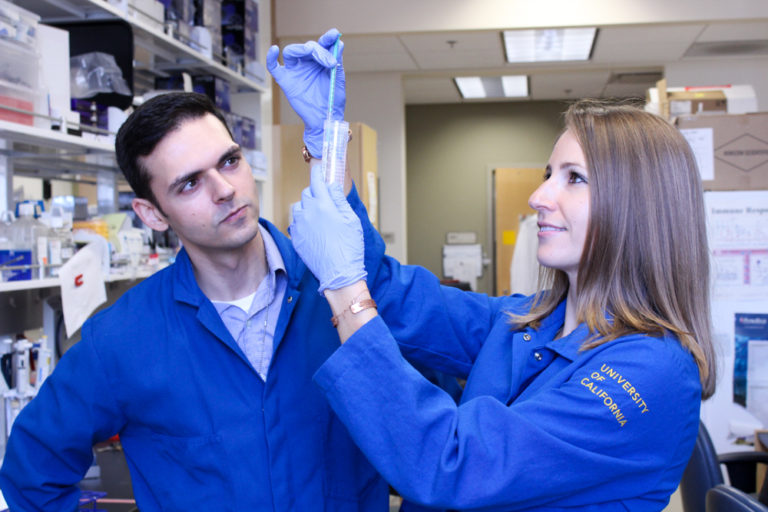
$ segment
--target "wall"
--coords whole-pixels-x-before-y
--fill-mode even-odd
[[[347,76],[347,120],[363,122],[377,131],[378,148],[379,198],[379,229],[386,241],[388,254],[403,262],[407,261],[407,243],[406,164],[405,111],[401,75],[397,73],[358,73]]]
[[[567,106],[561,102],[512,102],[508,103],[471,103],[451,105],[415,105],[406,107],[406,144],[408,231],[408,262],[426,267],[438,276],[442,276],[442,249],[447,231],[476,231],[486,256],[492,257],[492,236],[490,232],[490,170],[496,167],[511,167],[546,166],[555,138],[561,129],[561,114]],[[478,283],[478,291],[490,293],[492,289],[491,267],[487,267]]]

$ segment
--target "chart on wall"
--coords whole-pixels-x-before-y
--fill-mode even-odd
[[[768,297],[768,191],[735,191],[733,192],[707,192],[705,196],[707,211],[707,221],[713,276],[713,300],[731,299],[763,298]]]

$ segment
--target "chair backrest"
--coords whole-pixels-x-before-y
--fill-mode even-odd
[[[704,512],[705,508],[707,491],[716,486],[724,483],[722,474],[716,451],[704,423],[700,421],[699,431],[693,452],[680,482],[680,495],[684,512]]]
[[[768,512],[768,508],[747,494],[731,486],[721,484],[714,487],[707,492],[706,497],[706,512]]]

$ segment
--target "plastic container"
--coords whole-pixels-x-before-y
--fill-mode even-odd
[[[0,0],[0,38],[16,42],[31,49],[36,47],[37,39],[37,27],[40,20],[40,16],[6,0]]]
[[[16,243],[14,227],[15,218],[12,212],[8,211],[2,213],[2,222],[0,222],[0,273],[3,282],[12,281],[31,280],[32,251],[32,247],[21,247]]]
[[[34,218],[34,203],[21,203],[19,206],[19,217],[11,226],[11,237],[15,245],[16,250],[29,250],[31,254],[31,265],[34,271],[29,272],[29,277],[26,279],[46,277],[46,270],[48,262],[48,238],[50,230],[46,225]]]
[[[322,162],[323,174],[327,183],[339,183],[343,187],[345,175],[347,146],[349,138],[349,123],[345,121],[331,120],[324,121],[324,130]]]
[[[34,125],[34,118],[31,112],[37,111],[43,96],[39,88],[39,69],[40,59],[37,53],[14,42],[0,38],[0,106],[5,106],[25,111],[21,112],[0,108],[0,119],[27,125]]]
[[[60,216],[52,216],[50,219],[50,231],[48,239],[48,259],[50,267],[49,275],[53,277],[58,276],[60,267],[70,259],[74,255],[76,248],[71,229],[64,227],[64,219]]]

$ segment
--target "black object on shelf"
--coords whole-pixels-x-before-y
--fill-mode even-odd
[[[132,30],[130,24],[123,20],[83,20],[85,21],[52,23],[56,27],[67,30],[70,34],[70,57],[92,52],[100,52],[107,53],[113,56],[131,92],[130,96],[113,93],[99,93],[87,99],[101,105],[112,106],[125,110],[132,104],[134,91],[133,76],[134,43]]]

